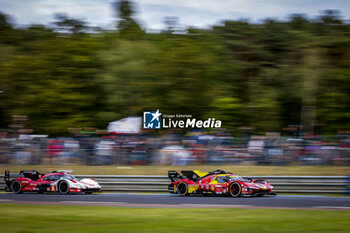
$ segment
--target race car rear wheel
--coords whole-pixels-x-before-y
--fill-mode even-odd
[[[179,184],[178,182],[176,189],[177,193],[181,196],[185,196],[188,195],[188,185],[184,182],[180,182]]]
[[[58,190],[60,194],[67,194],[69,191],[69,185],[67,181],[61,181],[58,185]]]
[[[22,193],[22,186],[20,182],[21,181],[15,180],[14,180],[11,185],[11,189],[13,193],[19,194]]]
[[[234,182],[233,184],[232,182],[229,188],[229,192],[232,197],[237,197],[241,195],[241,190],[242,192],[241,185],[238,183]]]

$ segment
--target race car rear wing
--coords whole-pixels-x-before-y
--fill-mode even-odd
[[[181,172],[185,178],[186,177],[188,179],[193,181],[196,182],[200,177],[199,175],[194,172],[196,171],[190,170],[185,170],[181,171]],[[203,174],[208,174],[206,173],[205,173]]]
[[[174,171],[168,171],[168,176],[171,181],[172,182],[176,182],[178,180],[183,179],[183,178],[178,172]]]
[[[42,174],[35,170],[24,170],[19,172],[20,176],[28,178],[35,181],[35,180],[39,179]]]
[[[34,181],[38,179],[42,176],[44,175],[35,170],[23,170],[18,173],[12,173],[11,175],[10,171],[6,170],[4,173],[4,177],[5,183],[8,182],[9,182],[14,178],[24,177],[27,178],[34,180]]]

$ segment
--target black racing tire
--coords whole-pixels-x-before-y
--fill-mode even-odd
[[[87,192],[84,193],[86,194],[92,194],[94,192],[89,191]]]
[[[23,193],[22,190],[22,186],[19,180],[14,180],[13,182],[12,180],[11,187],[11,191],[14,193],[19,194]]]
[[[235,182],[233,183],[231,183],[229,187],[229,194],[233,197],[237,197],[241,195],[242,191],[241,185],[239,183]]]
[[[69,183],[67,181],[63,180],[64,181],[60,181],[57,186],[58,188],[59,193],[64,195],[69,193]]]
[[[256,194],[256,197],[263,197],[265,195],[263,194]]]
[[[177,193],[181,196],[185,196],[189,195],[188,190],[188,186],[185,182],[181,182],[177,184],[176,189]]]

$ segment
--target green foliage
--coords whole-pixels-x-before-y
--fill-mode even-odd
[[[114,4],[120,20],[118,23],[118,29],[120,34],[123,38],[132,39],[130,40],[137,39],[143,35],[143,31],[142,31],[140,26],[137,23],[132,17],[132,15],[134,12],[132,8],[132,2],[125,0],[122,0],[118,1]]]
[[[287,23],[269,19],[260,24],[254,24],[244,21],[225,21],[219,26],[204,30],[189,28],[186,35],[174,35],[171,29],[159,34],[145,33],[133,18],[134,10],[131,3],[125,0],[116,2],[114,6],[119,18],[118,31],[88,33],[90,29],[84,22],[64,15],[57,15],[56,27],[52,28],[36,25],[20,29],[13,28],[7,15],[0,14],[0,115],[0,128],[7,128],[13,114],[28,115],[28,126],[37,132],[58,135],[65,134],[68,127],[96,127],[105,128],[108,122],[132,115],[140,115],[142,111],[156,109],[171,114],[179,113],[190,114],[197,118],[214,117],[223,121],[223,126],[234,132],[240,126],[256,127],[256,132],[278,131],[290,124],[307,124],[311,133],[316,124],[319,133],[335,133],[339,130],[350,130],[350,123],[350,26],[342,22],[338,11],[325,11],[318,21],[309,20],[302,15],[293,15]]]
[[[223,98],[218,98],[213,101],[212,105],[215,110],[209,114],[208,113],[208,117],[214,117],[217,119],[219,119],[224,122],[224,123],[223,127],[232,128],[239,126],[238,123],[241,122],[243,107],[244,106],[240,103],[240,99],[236,98],[228,97],[221,97]]]
[[[69,38],[62,39],[54,37],[40,42],[35,45],[35,53],[19,55],[15,56],[10,60],[2,64],[2,71],[4,88],[5,108],[9,115],[29,115],[28,127],[32,127],[40,132],[44,132],[56,135],[66,132],[67,127],[73,126],[78,127],[89,126],[93,124],[93,115],[96,111],[98,93],[98,89],[95,85],[96,64],[91,53],[95,43],[89,39],[80,40],[76,41]]]
[[[78,35],[83,33],[86,28],[84,21],[73,19],[68,18],[65,14],[56,14],[56,20],[55,24],[57,27],[57,29],[64,33],[70,33],[74,35]]]

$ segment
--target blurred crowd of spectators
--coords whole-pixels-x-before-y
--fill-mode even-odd
[[[168,133],[156,136],[150,135],[111,135],[99,137],[77,136],[65,138],[57,138],[35,137],[27,135],[14,138],[0,137],[0,163],[5,164],[70,164],[93,165],[174,165],[243,163],[247,164],[296,165],[350,165],[350,136],[314,137],[282,137],[278,135],[260,136],[233,137],[224,132],[209,133],[204,131],[198,131],[184,135],[173,133]]]

